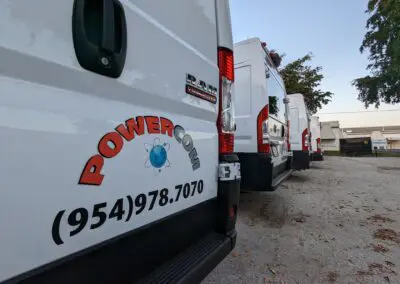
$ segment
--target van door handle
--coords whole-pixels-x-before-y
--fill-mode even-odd
[[[123,70],[126,58],[127,44],[127,33],[126,20],[123,5],[117,0],[99,0],[95,1],[89,0],[75,0],[74,5],[72,22],[72,28],[75,52],[79,63],[83,68],[109,77],[116,78],[120,76]]]
[[[114,50],[114,41],[115,43],[114,34],[115,28],[114,7],[113,0],[102,0],[103,8],[102,12],[103,10],[102,38],[101,47],[109,52],[113,52]]]

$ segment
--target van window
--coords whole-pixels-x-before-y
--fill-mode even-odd
[[[283,123],[285,123],[285,106],[283,102],[283,101],[285,97],[285,91],[283,87],[281,85],[277,77],[278,75],[275,69],[270,68],[270,74],[269,78],[265,79],[267,80],[267,91],[269,98],[269,113],[270,115]]]

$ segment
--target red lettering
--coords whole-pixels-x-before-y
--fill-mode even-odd
[[[159,134],[160,132],[159,118],[154,116],[146,116],[145,118],[147,126],[147,130],[149,134]]]
[[[98,150],[101,155],[107,158],[112,158],[119,154],[119,153],[122,149],[123,145],[123,140],[121,136],[116,132],[110,132],[103,136],[100,140],[98,146]],[[115,147],[111,147],[110,143],[112,143]]]
[[[139,136],[144,134],[144,119],[142,116],[138,116],[136,119],[132,118],[126,121],[125,124],[121,124],[114,129],[126,140],[129,141],[134,140],[135,134]]]
[[[165,118],[160,118],[161,130],[161,134],[166,134],[171,137],[172,137],[173,133],[174,126],[173,123],[169,120]]]
[[[104,159],[103,157],[99,155],[95,155],[90,158],[87,162],[82,172],[79,182],[79,184],[100,186],[102,182],[104,177],[101,173],[102,168],[104,164]]]

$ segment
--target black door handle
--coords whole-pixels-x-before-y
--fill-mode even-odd
[[[114,30],[115,32],[114,4],[112,0],[102,0],[103,4],[103,16],[102,31],[102,43],[101,45],[103,49],[108,51],[110,52],[114,51]]]
[[[74,5],[72,21],[72,28],[75,52],[79,63],[85,69],[107,76],[115,78],[119,77],[124,67],[126,57],[127,43],[127,33],[125,13],[122,4],[117,0],[75,0]]]

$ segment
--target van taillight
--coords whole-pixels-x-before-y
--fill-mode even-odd
[[[309,150],[308,146],[309,144],[308,129],[304,129],[304,131],[302,133],[302,149],[303,151],[307,151]]]
[[[220,154],[226,154],[233,153],[234,147],[234,139],[235,123],[233,102],[232,85],[234,81],[234,65],[233,52],[229,49],[220,47],[218,50],[218,62],[220,77],[219,81],[220,85],[219,98],[219,109],[217,125],[219,136],[219,148]]]
[[[317,140],[317,152],[320,153],[321,153],[321,139],[319,138],[315,139]]]
[[[268,106],[267,104],[264,108],[262,108],[257,118],[257,142],[258,152],[261,153],[269,153],[270,151],[269,137],[268,128],[268,117],[269,113]]]

